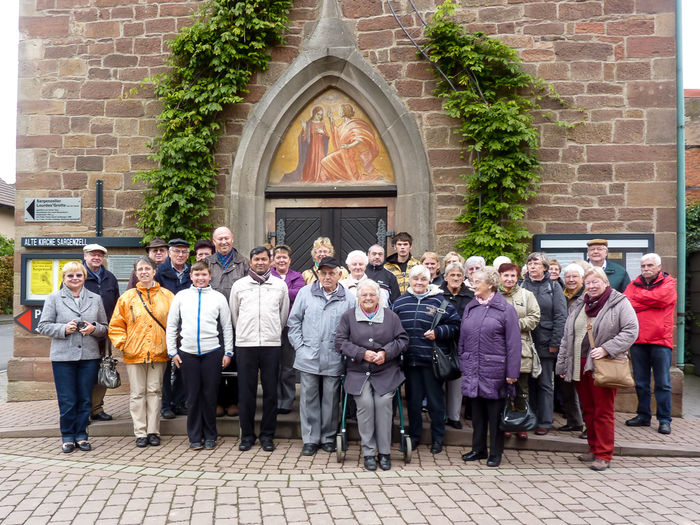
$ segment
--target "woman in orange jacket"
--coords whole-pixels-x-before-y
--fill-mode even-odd
[[[133,423],[137,447],[156,446],[160,444],[159,429],[163,374],[168,360],[165,333],[165,327],[170,306],[174,296],[170,291],[160,286],[154,279],[157,265],[147,257],[141,257],[136,261],[135,270],[138,280],[136,287],[128,290],[118,299],[109,327],[109,336],[114,346],[122,350],[130,384],[130,411]]]

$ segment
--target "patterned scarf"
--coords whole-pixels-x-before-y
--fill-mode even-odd
[[[257,274],[252,268],[248,268],[248,275],[255,281],[259,284],[261,285],[265,283],[269,278],[271,274],[271,270],[269,268],[263,275]]]
[[[231,263],[233,258],[233,250],[231,250],[227,255],[223,255],[217,252],[217,258],[219,262],[223,267],[226,270]]]
[[[612,290],[611,286],[607,286],[603,293],[596,298],[592,298],[586,293],[584,297],[585,309],[586,314],[590,317],[596,317],[607,301],[611,294]]]
[[[579,291],[582,287],[582,285],[575,289],[577,290],[571,291],[567,288],[565,288],[563,294],[564,292],[565,297],[570,301]]]

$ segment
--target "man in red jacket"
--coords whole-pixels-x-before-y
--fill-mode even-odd
[[[651,370],[653,369],[655,386],[654,393],[657,405],[658,432],[662,434],[671,434],[671,399],[670,368],[672,360],[673,334],[674,325],[673,312],[677,301],[676,280],[668,274],[662,271],[661,259],[658,254],[651,253],[641,256],[641,275],[627,286],[625,293],[635,310],[639,321],[639,335],[637,341],[631,346],[631,355],[638,403],[637,416],[625,422],[627,426],[651,426]]]

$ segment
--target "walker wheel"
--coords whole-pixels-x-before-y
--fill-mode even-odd
[[[338,463],[342,463],[345,456],[345,452],[346,448],[344,447],[343,438],[342,434],[337,434],[336,439],[336,458]]]
[[[404,436],[403,451],[405,464],[409,464],[411,462],[412,454],[412,442],[409,436]]]

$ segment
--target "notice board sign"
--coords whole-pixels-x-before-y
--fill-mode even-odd
[[[80,222],[81,218],[81,198],[25,198],[24,213],[25,222]]]
[[[20,304],[34,306],[43,306],[45,300],[48,295],[59,289],[62,283],[62,268],[69,262],[77,262],[82,264],[82,253],[65,253],[53,254],[21,254],[21,291]]]

